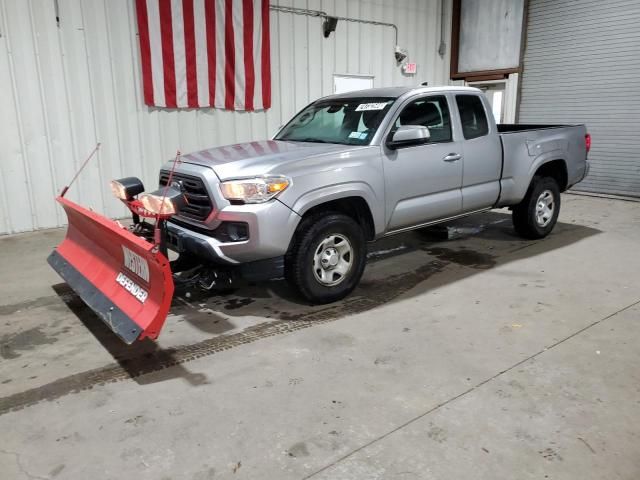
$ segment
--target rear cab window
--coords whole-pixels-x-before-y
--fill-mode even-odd
[[[452,134],[450,116],[447,100],[445,96],[427,96],[413,101],[404,107],[396,119],[390,134],[393,134],[400,126],[413,125],[428,127],[430,134],[430,138],[429,143],[449,142],[452,141]]]
[[[489,134],[489,129],[488,122],[483,103],[478,95],[456,95],[456,101],[460,117],[463,135],[466,140],[474,139]]]

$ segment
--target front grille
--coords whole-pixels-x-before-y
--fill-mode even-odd
[[[179,215],[188,218],[203,221],[209,216],[213,209],[213,205],[203,182],[200,178],[188,175],[174,173],[172,179],[172,184],[179,183],[187,201],[187,205],[180,209]],[[169,178],[170,173],[162,170],[159,181],[160,187],[166,186]]]

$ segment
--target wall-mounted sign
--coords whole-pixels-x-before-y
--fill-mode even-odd
[[[415,74],[417,71],[417,63],[405,63],[402,68],[405,74]]]

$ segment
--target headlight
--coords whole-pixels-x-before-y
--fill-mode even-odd
[[[291,183],[290,179],[280,176],[263,177],[228,181],[220,183],[221,192],[227,200],[248,203],[263,203],[273,198],[287,188]]]
[[[136,177],[127,177],[120,179],[111,181],[110,184],[113,195],[122,200],[131,200],[135,196],[143,192],[144,188],[142,181]]]
[[[139,195],[138,199],[146,210],[152,213],[160,215],[172,215],[177,214],[179,210],[186,202],[184,195],[179,191],[173,188],[163,188],[151,193],[144,193]]]

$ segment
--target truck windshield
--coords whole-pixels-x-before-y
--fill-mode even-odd
[[[296,115],[278,134],[274,139],[279,140],[320,143],[329,143],[363,145],[369,144],[390,107],[395,102],[393,98],[369,97],[365,98],[357,98],[335,99],[316,102],[308,106]]]

